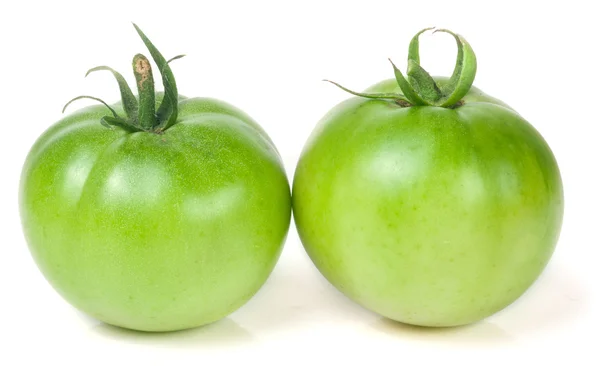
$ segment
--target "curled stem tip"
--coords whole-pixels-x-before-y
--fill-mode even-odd
[[[414,35],[409,45],[409,49],[408,58],[414,60],[416,63],[420,63],[419,48],[419,36],[424,33],[428,31],[433,30],[436,28],[434,27],[431,27],[420,30],[415,36]]]

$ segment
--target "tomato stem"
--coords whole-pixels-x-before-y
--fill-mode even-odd
[[[139,97],[138,119],[142,128],[146,130],[150,130],[154,128],[157,123],[157,118],[155,112],[155,99],[154,80],[150,63],[146,57],[141,54],[137,54],[133,60],[133,66]]]
[[[412,39],[409,45],[407,75],[407,79],[390,59],[396,80],[403,93],[361,93],[353,91],[329,80],[325,80],[354,95],[367,98],[376,99],[392,100],[402,107],[411,106],[436,106],[450,108],[455,108],[462,105],[461,99],[469,92],[476,74],[476,58],[472,49],[463,37],[445,29],[438,29],[434,31],[447,33],[453,36],[457,43],[458,50],[455,68],[452,76],[448,81],[440,83],[435,81],[429,73],[420,66],[419,43],[419,35],[435,28],[427,28],[418,32]]]
[[[454,37],[456,41],[458,50],[455,68],[451,77],[448,81],[440,85],[431,77],[431,75],[420,66],[419,43],[419,36],[426,31],[434,29],[432,28],[427,28],[417,33],[412,39],[409,45],[407,76],[407,80],[400,70],[392,63],[396,79],[402,91],[411,102],[415,105],[421,105],[447,107],[454,107],[467,94],[471,87],[475,77],[476,71],[476,58],[473,50],[466,40],[461,36],[445,29],[437,29],[432,33],[441,32],[448,33]]]
[[[177,121],[178,111],[178,92],[174,76],[169,65],[169,61],[183,57],[184,56],[177,56],[168,61],[164,57],[146,36],[136,24],[132,24],[149,51],[160,72],[164,89],[164,97],[156,113],[157,119],[157,123],[154,129],[155,132],[160,132],[170,127]]]
[[[138,102],[121,74],[106,66],[98,66],[87,71],[86,76],[95,71],[104,70],[112,72],[118,83],[121,94],[123,108],[126,114],[126,118],[120,117],[114,109],[100,99],[88,96],[77,97],[68,102],[63,109],[63,113],[68,105],[76,100],[86,98],[102,102],[111,112],[112,116],[106,116],[99,122],[108,127],[116,126],[129,131],[142,131],[160,133],[176,123],[178,114],[178,92],[174,76],[168,64],[172,61],[184,57],[184,55],[175,56],[167,61],[136,24],[132,24],[146,46],[159,69],[162,79],[164,90],[164,96],[157,111],[154,79],[148,58],[140,54],[136,55],[133,60],[133,66],[139,98]]]

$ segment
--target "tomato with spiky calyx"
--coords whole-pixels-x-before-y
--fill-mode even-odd
[[[563,192],[558,166],[549,147],[540,134],[522,117],[503,103],[472,87],[476,66],[475,55],[463,37],[453,34],[459,48],[457,65],[451,78],[433,78],[419,66],[418,33],[410,44],[407,78],[394,66],[396,80],[380,82],[361,94],[342,88],[358,96],[342,102],[323,118],[306,144],[295,173],[293,189],[293,206],[295,221],[306,251],[322,274],[343,293],[365,307],[393,320],[423,326],[454,326],[478,321],[502,309],[519,297],[537,278],[549,260],[559,236],[563,212]]]
[[[139,94],[138,102],[121,75],[106,67],[91,69],[112,71],[119,83],[123,101],[113,106],[92,106],[74,113],[47,130],[33,146],[24,165],[20,189],[20,207],[24,232],[35,261],[48,280],[66,300],[89,315],[113,325],[144,331],[170,331],[198,326],[218,320],[243,305],[264,283],[278,259],[290,223],[291,203],[289,186],[278,152],[266,133],[247,115],[229,104],[209,98],[183,98],[178,96],[172,73],[165,60],[138,28],[141,36],[161,71],[166,93],[155,94],[150,64],[141,54],[134,58],[134,68]]]

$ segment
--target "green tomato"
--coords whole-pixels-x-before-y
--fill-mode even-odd
[[[253,296],[267,279],[279,256],[290,223],[291,201],[289,186],[278,152],[264,131],[246,114],[226,103],[208,98],[180,98],[173,106],[178,114],[172,126],[159,130],[140,130],[139,120],[105,119],[107,110],[103,105],[86,108],[60,121],[43,134],[31,149],[23,168],[20,191],[20,205],[23,228],[32,254],[41,271],[58,292],[75,307],[96,318],[114,325],[143,331],[170,331],[203,325],[220,319],[238,308]],[[157,105],[162,106],[175,85],[166,84],[167,93],[164,99],[159,95]],[[136,102],[126,99],[114,107],[116,114],[123,114],[123,104]],[[100,124],[101,119],[120,127],[108,128]],[[140,117],[144,103],[144,88],[140,93]],[[166,63],[157,60],[161,70],[170,72]]]
[[[443,96],[439,103],[422,95],[425,105],[405,97],[412,92],[425,89],[429,79],[416,75],[413,90],[404,91],[401,81],[387,80],[370,88],[361,96],[344,101],[329,112],[321,121],[306,144],[295,173],[293,189],[293,211],[299,234],[306,250],[318,269],[336,288],[361,305],[393,320],[423,326],[454,326],[478,321],[504,308],[518,298],[538,277],[549,260],[559,236],[563,212],[563,194],[560,174],[553,154],[541,135],[522,117],[503,103],[474,88],[468,88],[451,108],[441,107]],[[440,90],[452,83],[452,79],[434,78]]]

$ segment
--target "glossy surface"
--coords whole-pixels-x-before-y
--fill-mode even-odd
[[[163,331],[190,328],[218,320],[240,307],[261,287],[277,261],[288,229],[291,214],[289,185],[277,151],[263,130],[247,115],[226,103],[206,98],[182,100],[179,105],[179,122],[162,134],[142,132],[130,133],[101,126],[99,119],[108,113],[103,106],[88,107],[60,121],[41,136],[30,152],[22,172],[20,195],[21,217],[27,241],[36,263],[52,285],[74,306],[96,318],[114,325],[145,331]]]
[[[340,103],[322,119],[305,146],[294,177],[293,202],[295,219],[301,239],[309,255],[322,274],[343,293],[363,306],[394,320],[424,326],[454,326],[478,321],[500,310],[518,298],[537,278],[549,260],[558,239],[563,213],[562,185],[558,167],[551,151],[537,131],[519,115],[496,100],[474,88],[464,99],[466,105],[453,109],[434,107],[400,107],[393,102],[352,98]],[[372,92],[396,91],[391,79],[366,90]]]

